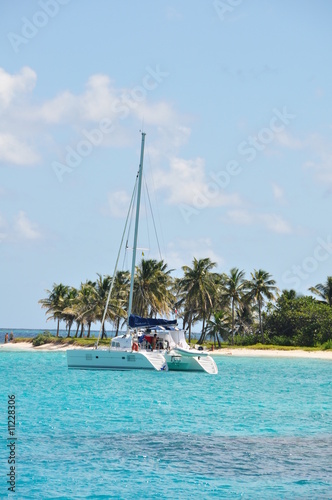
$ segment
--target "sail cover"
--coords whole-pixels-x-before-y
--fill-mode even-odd
[[[173,327],[177,325],[177,320],[168,320],[160,318],[145,318],[135,315],[131,314],[129,318],[129,326],[132,328],[149,328],[153,329],[155,327],[162,326],[166,328],[169,327]]]

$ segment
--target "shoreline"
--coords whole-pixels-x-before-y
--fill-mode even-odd
[[[273,357],[296,358],[332,360],[332,351],[311,351],[295,350],[261,349],[255,349],[239,348],[235,349],[229,348],[212,350],[209,355],[219,357],[224,356],[247,357]],[[16,343],[0,344],[0,352],[29,352],[33,351],[56,352],[65,352],[69,349],[81,349],[92,350],[94,346],[87,347],[64,344],[56,344],[52,343],[34,347],[30,342],[20,342]]]

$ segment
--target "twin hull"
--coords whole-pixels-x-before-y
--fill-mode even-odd
[[[89,350],[81,349],[76,350],[67,350],[67,358],[68,368],[80,369],[117,370],[137,369],[148,370],[159,370],[157,371],[167,370],[167,365],[164,356],[157,352],[150,353],[140,352],[135,352],[130,350],[126,351],[117,351],[98,349]]]
[[[213,374],[218,374],[218,369],[212,357],[208,356],[186,356],[173,351],[164,354],[156,351],[152,352],[146,351],[121,351],[101,349],[93,350],[78,349],[76,350],[67,350],[67,356],[68,368],[75,369],[116,370],[122,370],[135,369],[165,371],[169,370],[180,371],[201,371]]]

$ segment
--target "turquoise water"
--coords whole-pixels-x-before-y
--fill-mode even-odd
[[[0,489],[3,499],[7,497],[6,475],[9,467],[7,463],[7,394],[14,394],[16,399],[16,499],[77,499],[81,498],[126,499],[240,499],[311,499],[332,498],[332,363],[324,360],[217,357],[219,376],[190,373],[67,371],[65,353],[37,352],[0,352],[2,383],[0,407],[1,437],[1,468]]]

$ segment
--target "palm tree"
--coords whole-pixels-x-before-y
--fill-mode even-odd
[[[231,325],[232,341],[232,345],[234,345],[235,316],[235,308],[237,304],[241,305],[242,303],[244,291],[245,291],[246,283],[244,279],[245,273],[242,269],[241,271],[237,268],[231,268],[229,276],[226,276],[223,293],[226,298],[230,301],[231,307],[232,327]]]
[[[253,327],[255,319],[255,314],[257,311],[257,306],[253,306],[251,303],[250,298],[244,295],[242,298],[242,303],[236,309],[236,313],[235,322],[237,334],[243,338],[247,335],[253,334]]]
[[[73,287],[69,287],[67,295],[65,296],[64,307],[62,315],[62,319],[66,322],[66,330],[68,327],[68,332],[67,337],[70,337],[70,334],[72,325],[76,318],[75,314],[72,309],[72,305],[76,298],[78,294],[78,290],[77,289]]]
[[[289,290],[286,289],[282,290],[282,295],[281,293],[280,299],[291,300],[292,300],[296,299],[297,295],[295,290],[291,289]]]
[[[220,338],[227,340],[229,334],[231,321],[229,315],[227,311],[214,312],[213,319],[209,319],[207,322],[206,335],[214,338],[214,345],[217,338],[219,348],[221,344]]]
[[[103,277],[101,274],[97,274],[98,278],[95,285],[96,290],[97,294],[97,302],[95,312],[95,320],[102,322],[103,317],[107,299],[112,279],[109,275]],[[109,304],[108,310],[105,317],[105,320],[109,320],[113,321],[115,316],[114,312],[112,312]],[[102,326],[102,338],[106,338],[105,325],[105,321]]]
[[[57,321],[57,331],[56,336],[59,337],[59,328],[60,320],[63,319],[63,312],[66,305],[66,298],[68,293],[69,287],[62,284],[61,283],[58,285],[54,283],[52,291],[46,290],[48,297],[44,299],[39,300],[41,307],[46,309],[46,315],[48,315],[47,321],[53,319]]]
[[[264,298],[271,300],[275,300],[274,292],[278,292],[278,288],[275,285],[276,281],[272,279],[271,274],[261,269],[259,270],[254,270],[254,273],[251,274],[252,279],[246,283],[249,291],[247,296],[253,299],[258,304],[259,322],[262,343],[264,343],[264,336],[262,322],[262,308],[264,304]]]
[[[125,319],[127,315],[126,310],[128,303],[129,294],[130,288],[130,273],[127,271],[118,271],[115,277],[114,283],[113,296],[113,300],[111,299],[111,303],[115,310],[116,314],[114,321],[115,331],[116,329],[116,335],[118,335],[121,319]]]
[[[321,302],[326,303],[331,307],[332,307],[332,276],[328,276],[325,284],[318,284],[314,287],[309,288],[309,291],[321,298]]]
[[[203,319],[203,324],[202,333],[198,343],[204,342],[205,330],[205,321],[210,315],[213,309],[216,292],[216,274],[210,271],[217,265],[208,258],[200,259],[193,258],[193,267],[183,266],[184,276],[178,280],[178,291],[180,298],[177,303],[177,306],[183,306],[185,311],[184,320],[188,324],[189,332],[189,344],[191,340],[191,328],[193,323],[199,319]]]
[[[81,325],[81,332],[80,337],[84,336],[83,335],[84,325],[88,325],[88,332],[87,337],[90,337],[91,324],[96,321],[96,313],[98,306],[98,294],[96,288],[96,283],[89,281],[85,282],[87,283],[82,283],[76,299],[76,303],[74,307],[76,311],[76,318],[80,321]]]
[[[163,260],[159,261],[152,259],[142,259],[141,263],[136,268],[136,274],[134,282],[133,309],[133,313],[137,314],[144,317],[154,317],[159,314],[168,316],[172,309],[172,305],[174,298],[171,291],[172,279],[170,275],[171,270],[167,270],[167,265]]]

